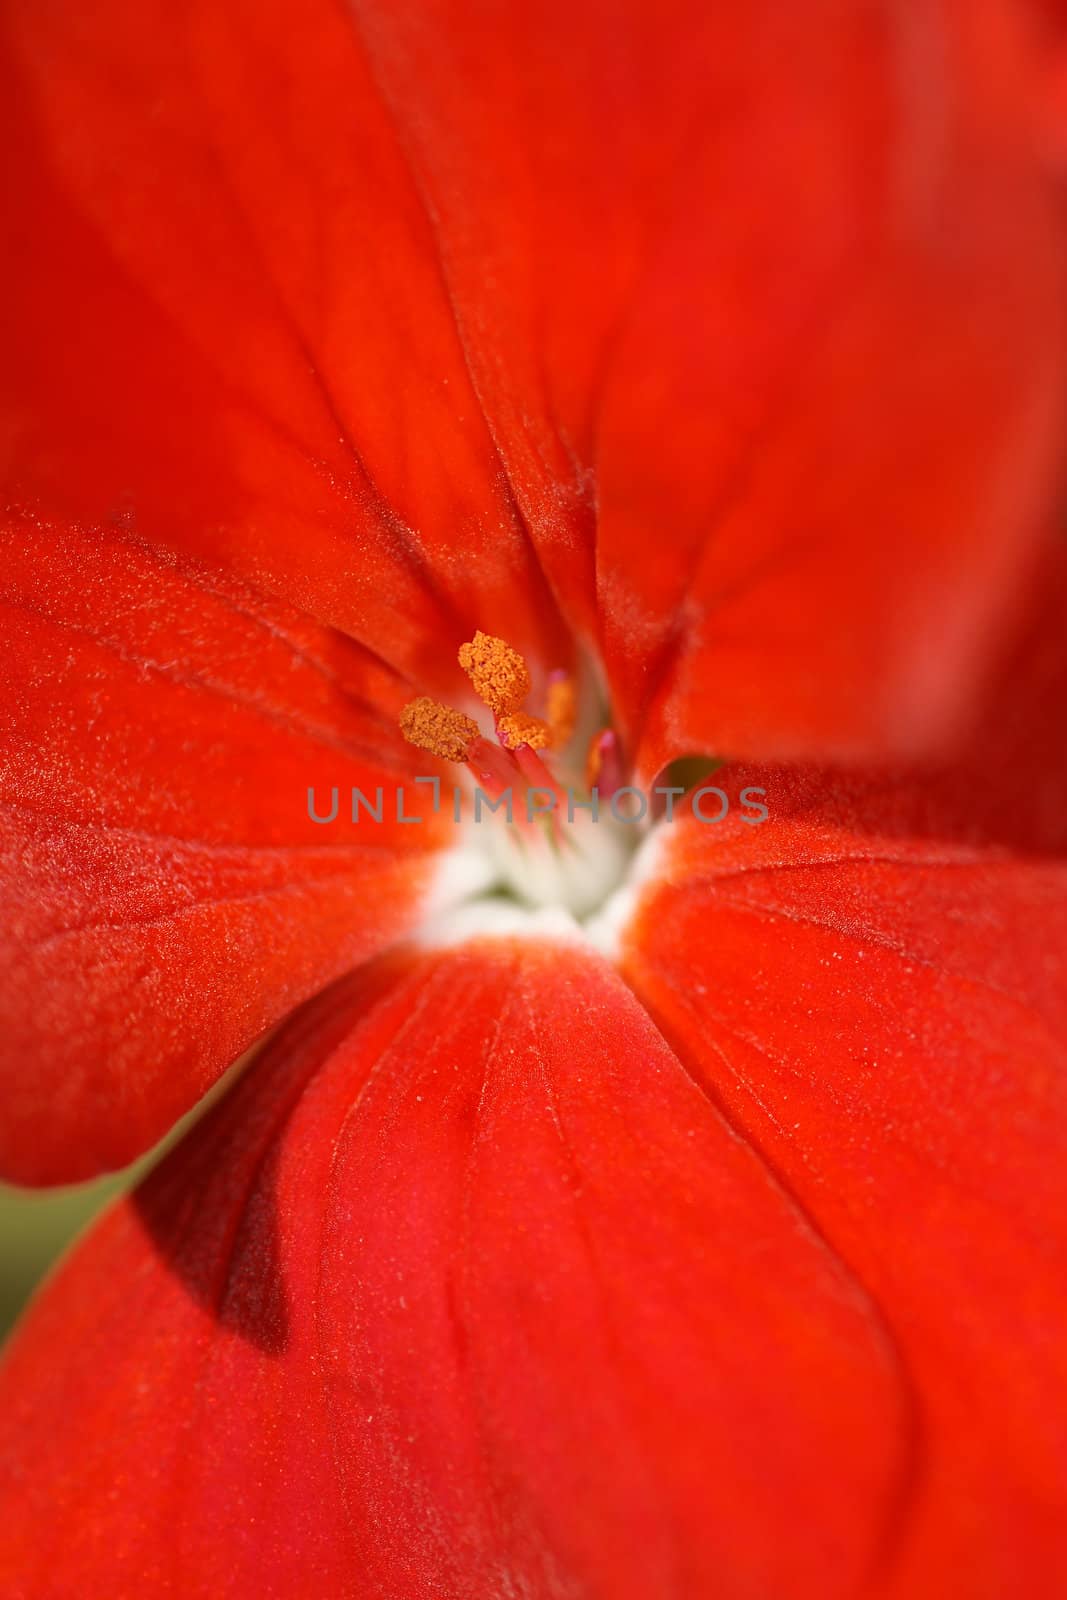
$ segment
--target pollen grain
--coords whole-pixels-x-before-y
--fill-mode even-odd
[[[524,657],[503,640],[477,631],[473,640],[461,646],[458,653],[459,664],[468,675],[479,698],[499,717],[508,715],[518,710],[531,688],[530,676]]]
[[[552,744],[552,733],[547,723],[524,712],[521,711],[499,717],[497,721],[497,732],[501,743],[507,750],[515,750],[523,744],[534,750],[546,748]]]
[[[407,703],[399,717],[400,732],[410,744],[448,760],[458,762],[466,761],[473,744],[481,738],[481,731],[473,719],[444,704],[424,696]]]

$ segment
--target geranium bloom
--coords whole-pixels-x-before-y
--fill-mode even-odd
[[[1059,1596],[1067,1582],[1067,1184],[1063,562],[1045,547],[1060,453],[1064,367],[1056,9],[1018,0],[756,0],[744,5],[197,2],[9,0],[2,90],[7,356],[1,376],[3,1171],[22,1183],[73,1181],[145,1151],[264,1033],[272,1036],[228,1094],[65,1262],[23,1322],[0,1377],[1,1581],[4,1595],[746,1600]],[[594,786],[654,796],[641,822],[579,812]],[[665,796],[691,757],[725,801]],[[519,814],[469,816],[476,784]]]

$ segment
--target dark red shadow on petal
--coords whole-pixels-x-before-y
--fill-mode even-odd
[[[179,1280],[188,1294],[226,1326],[268,1355],[281,1356],[289,1343],[290,1303],[281,1265],[275,1199],[275,1164],[277,1147],[273,1140],[292,1107],[287,1104],[277,1122],[246,1147],[234,1137],[226,1141],[221,1162],[217,1146],[210,1149],[212,1172],[195,1159],[192,1173],[186,1160],[164,1169],[133,1194],[133,1206],[161,1261]],[[204,1187],[218,1201],[204,1214]]]
[[[282,1133],[320,1059],[313,1046],[323,1033],[322,1008],[328,1005],[327,1024],[335,1009],[321,996],[293,1014],[238,1083],[131,1196],[132,1204],[161,1261],[201,1307],[268,1355],[281,1355],[289,1343],[290,1303],[281,1263],[276,1203],[276,1166]],[[332,986],[339,997],[347,995],[352,981],[349,977]],[[275,1063],[291,1050],[289,1063],[278,1072]]]
[[[276,1192],[278,1159],[285,1147],[285,1129],[314,1074],[352,1027],[353,1007],[372,1006],[377,995],[393,982],[408,958],[392,954],[347,975],[293,1013],[239,1080],[131,1196],[133,1206],[161,1261],[202,1309],[268,1355],[282,1356],[289,1342],[292,1305],[282,1264]]]

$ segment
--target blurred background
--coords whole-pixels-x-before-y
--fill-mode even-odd
[[[0,1185],[0,1342],[5,1339],[34,1287],[75,1236],[116,1195],[125,1189],[141,1171],[142,1166],[86,1184],[48,1191],[22,1191]]]
[[[72,1243],[110,1203],[139,1181],[230,1088],[258,1052],[263,1040],[235,1062],[189,1113],[152,1149],[124,1170],[87,1183],[41,1190],[16,1189],[0,1182],[0,1346],[6,1341],[18,1317],[35,1288]]]

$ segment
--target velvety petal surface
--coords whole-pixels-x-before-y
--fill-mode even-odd
[[[4,1591],[28,1600],[74,1593],[277,1596],[308,1594],[487,1600],[511,1596],[625,1600],[858,1595],[880,1575],[914,1471],[913,1391],[883,1313],[780,1181],[689,1076],[612,970],[597,957],[568,946],[494,941],[438,953],[389,957],[340,983],[292,1020],[230,1095],[76,1251],[39,1298],[10,1350],[0,1383],[0,1463],[5,1507],[0,1562]]]
[[[1063,327],[1058,205],[1048,182],[1045,109],[1059,56],[1030,8],[1009,0],[888,1],[859,8],[848,0],[662,7],[548,4],[509,8],[434,0],[413,7],[359,0],[354,8],[396,119],[414,150],[479,393],[529,527],[558,593],[598,637],[617,706],[644,774],[691,748],[740,755],[854,754],[919,748],[950,722],[962,683],[1007,595],[1058,456]],[[594,538],[573,539],[584,506]],[[573,514],[560,524],[560,484]]]
[[[716,775],[723,786],[762,785],[770,818],[763,824],[682,822],[670,835],[624,952],[624,973],[690,1071],[883,1311],[910,1401],[912,1471],[895,1526],[888,1593],[899,1597],[1057,1595],[1067,1581],[1063,1504],[1067,1467],[1067,757],[1063,732],[1062,586],[1049,589],[1052,626],[1018,658],[980,744],[954,767],[915,783],[773,769]],[[720,807],[711,796],[699,804],[713,817]]]
[[[8,171],[4,292],[14,339],[0,400],[0,471],[8,490],[48,514],[95,521],[122,511],[147,538],[209,556],[349,631],[431,687],[449,687],[456,644],[478,625],[532,649],[547,668],[565,654],[553,603],[606,663],[616,706],[643,773],[692,748],[746,755],[872,752],[927,744],[951,719],[1025,562],[1059,448],[1063,357],[1059,203],[1051,188],[1050,95],[1059,59],[1033,8],[1008,0],[893,0],[674,6],[378,0],[164,5],[16,0],[8,7],[2,148]]]
[[[128,1161],[161,1135],[235,1057],[295,1003],[389,941],[411,920],[432,870],[433,818],[398,826],[394,793],[413,771],[391,715],[404,691],[390,671],[351,641],[236,582],[156,554],[117,529],[82,531],[16,519],[0,528],[0,1040],[0,1162],[7,1177],[29,1182],[72,1180]],[[382,787],[382,823],[350,823],[352,785],[374,800]],[[327,826],[309,820],[308,789],[314,787],[316,814],[326,818],[336,788],[337,818]],[[419,791],[408,786],[407,811],[420,815]]]

